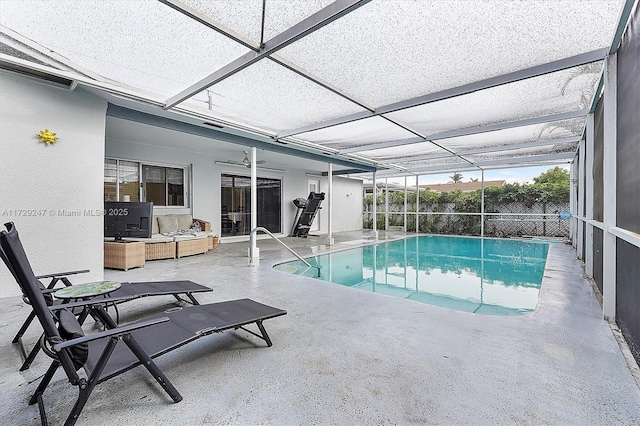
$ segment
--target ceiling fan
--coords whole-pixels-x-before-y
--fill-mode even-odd
[[[248,168],[251,168],[251,162],[248,157],[249,152],[247,151],[243,151],[244,153],[244,159],[240,162],[234,160],[230,160],[223,162],[226,163],[231,164],[240,165],[244,166]],[[263,160],[258,160],[257,159],[256,164],[263,164],[267,161]]]

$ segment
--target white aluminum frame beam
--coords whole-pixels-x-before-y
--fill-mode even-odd
[[[256,62],[272,54],[294,42],[306,36],[364,5],[372,0],[336,0],[336,1],[310,16],[264,43],[258,51],[251,51],[231,62],[208,76],[193,84],[167,100],[163,109],[169,109],[200,92],[233,75]]]
[[[373,171],[372,175],[373,187],[373,192],[372,213],[373,217],[372,228],[372,235],[373,239],[378,240],[377,221],[377,173]]]
[[[593,62],[604,59],[610,48],[600,49],[540,65],[475,82],[391,104],[377,108],[372,112],[351,114],[344,117],[284,131],[278,133],[277,137],[282,138],[338,125],[369,117],[381,115],[450,98],[534,77]]]
[[[585,141],[581,140],[578,150],[579,154],[578,161],[578,192],[577,203],[578,201],[577,211],[579,217],[584,217],[585,195],[586,197],[585,182]],[[579,259],[583,259],[584,246],[584,230],[585,226],[583,222],[579,222],[577,233],[577,256]]]
[[[250,179],[251,189],[250,199],[251,211],[250,225],[252,231],[257,227],[258,206],[257,197],[257,152],[256,147],[251,147],[251,175]],[[254,256],[259,259],[259,252],[257,249],[257,232],[251,232],[250,235],[250,261],[253,262]]]
[[[366,151],[407,145],[419,142],[433,141],[456,137],[465,136],[519,127],[550,122],[581,117],[585,116],[589,113],[589,109],[582,109],[573,111],[514,121],[484,126],[480,126],[428,135],[421,140],[418,138],[413,138],[397,140],[356,147],[340,150],[341,154]]]
[[[238,43],[256,52],[260,50],[260,44],[236,32],[208,16],[203,14],[178,0],[157,0],[164,4],[210,28]],[[336,94],[370,111],[375,110],[371,106],[327,82],[319,77],[276,54],[271,54],[268,59],[278,64]]]
[[[575,154],[574,152],[566,152],[562,153],[548,154],[540,155],[536,155],[525,157],[521,157],[501,159],[476,162],[469,162],[473,165],[479,167],[500,165],[507,163],[507,165],[512,164],[508,167],[521,167],[517,164],[521,163],[528,165],[532,162],[555,160],[569,160],[573,158]],[[508,162],[513,161],[513,164]]]
[[[461,157],[467,155],[508,151],[524,148],[532,148],[553,145],[573,143],[579,142],[582,139],[579,135],[574,137],[564,138],[559,139],[520,143],[467,150],[461,151],[454,154],[449,153],[429,154],[419,156],[397,157],[392,160],[394,165],[402,165],[403,162],[408,161],[426,161],[430,160],[454,157]],[[381,165],[390,165],[384,160],[376,160]]]
[[[589,221],[594,219],[594,183],[593,172],[594,162],[595,140],[595,115],[591,113],[587,116],[585,146],[585,171],[586,175],[585,184],[585,211],[584,211],[586,231],[585,230],[584,243],[586,248],[585,253],[585,272],[588,277],[593,277],[593,262],[594,258],[593,249],[593,234],[594,236],[593,226]]]
[[[603,236],[602,262],[603,266],[603,315],[606,320],[615,321],[616,313],[617,284],[616,279],[617,256],[616,249],[616,236],[608,230],[612,227],[616,227],[617,202],[616,195],[617,155],[616,151],[617,143],[617,53],[610,54],[605,62],[604,85],[604,144],[603,167],[603,221],[605,229]]]
[[[504,167],[494,167],[497,168],[513,168],[532,165],[530,164],[541,161],[558,160],[558,165],[564,160],[569,160],[575,156],[575,152],[567,152],[563,153],[548,154],[514,158],[512,159],[505,159],[491,160],[473,163],[465,163],[438,165],[407,169],[406,173],[414,174],[428,172],[436,172],[440,171],[444,172],[457,170],[462,171],[478,168],[484,168],[487,166],[499,166],[505,163]],[[378,177],[390,177],[399,175],[398,171],[394,170],[377,172]]]
[[[569,237],[573,247],[575,248],[576,239],[575,238],[576,220],[576,211],[575,207],[576,203],[575,198],[575,181],[574,177],[575,163],[575,159],[570,165],[569,176],[570,174],[570,205],[569,209],[572,216],[570,222],[570,230]]]
[[[244,46],[253,50],[259,50],[259,44],[213,19],[200,11],[189,6],[181,1],[175,0],[158,0],[159,2],[164,4],[178,12],[183,14],[188,17],[227,37]]]
[[[328,223],[328,245],[333,247],[334,243],[334,239],[332,235],[333,219],[332,221],[333,215],[333,164],[328,162],[328,176],[327,174],[328,182],[328,217],[327,219]]]

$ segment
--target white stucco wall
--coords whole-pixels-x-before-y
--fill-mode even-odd
[[[362,189],[362,181],[338,176],[334,176],[332,184],[333,191],[332,224],[332,233],[339,232],[357,230],[362,229],[362,212],[363,208]],[[328,215],[324,214],[321,218],[321,232],[326,233],[328,229]],[[321,191],[326,192],[328,188],[328,178],[323,178],[320,183]],[[325,206],[323,210],[328,210],[328,204],[322,204]]]
[[[215,164],[215,161],[223,161],[238,155],[217,149],[214,141],[208,141],[209,150],[190,151],[190,143],[194,146],[202,146],[202,137],[168,130],[163,130],[170,133],[172,138],[179,141],[180,147],[167,147],[138,142],[134,140],[113,139],[107,132],[106,143],[106,157],[181,166],[191,165],[193,178],[193,216],[211,222],[213,231],[220,233],[220,177],[222,173],[250,176],[250,171],[244,168]],[[362,196],[361,181],[334,176],[334,201],[333,232],[362,229]],[[308,180],[311,178],[306,175],[306,170],[288,168],[284,173],[265,170],[258,170],[259,177],[282,179],[282,234],[286,235],[290,232],[296,209],[292,202],[294,198],[308,197]],[[320,233],[326,233],[328,229],[327,214],[328,204],[324,203],[324,210],[320,216],[321,222]],[[155,208],[155,214],[162,214],[173,212],[189,212],[188,209]],[[326,177],[320,179],[320,191],[327,191],[328,181]]]
[[[211,222],[214,231],[219,232],[219,218],[217,228],[214,224],[216,219],[215,208],[219,205],[220,195],[220,174],[213,173],[214,157],[205,153],[188,151],[188,140],[198,136],[188,135],[180,135],[184,144],[184,149],[162,147],[130,141],[112,139],[107,134],[106,147],[106,157],[177,166],[187,166],[191,165],[193,182],[192,209],[173,207],[154,207],[154,215],[173,213],[191,213],[194,217]]]
[[[362,181],[333,175],[333,182],[332,233],[362,229]],[[305,171],[298,173],[292,173],[292,184],[287,190],[286,207],[289,213],[288,231],[290,230],[296,209],[292,202],[296,198],[307,198],[309,193],[308,186],[309,180],[319,180],[320,184],[319,190],[327,195],[321,206],[322,208],[316,218],[320,220],[320,234],[327,234],[328,230],[329,207],[328,186],[328,177],[307,176]]]
[[[91,273],[78,276],[77,282],[103,279],[103,219],[100,215],[88,216],[84,212],[103,208],[104,141],[106,101],[80,90],[72,91],[0,71],[0,152],[3,160],[0,169],[0,218],[3,224],[12,220],[17,228],[35,274],[83,269],[90,269]],[[21,294],[10,272],[2,265],[0,269],[0,298]],[[55,145],[47,146],[35,136],[46,128],[56,133],[61,138]]]

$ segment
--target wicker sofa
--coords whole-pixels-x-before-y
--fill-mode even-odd
[[[152,220],[152,238],[122,238],[126,241],[137,241],[145,243],[145,260],[169,259],[178,258],[191,255],[205,253],[214,246],[214,239],[218,240],[211,232],[211,223],[200,219],[195,219],[189,214],[168,214],[162,215],[154,216]],[[183,229],[190,229],[194,221],[200,224],[201,231],[193,235],[172,235],[175,231]]]

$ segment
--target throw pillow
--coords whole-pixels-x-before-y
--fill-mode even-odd
[[[162,216],[158,216],[158,220],[159,230],[161,234],[171,233],[179,229],[178,222],[176,216],[172,215],[166,215]]]
[[[190,229],[194,220],[190,214],[178,214],[180,215],[176,215],[178,224],[178,228],[176,229]]]

